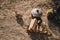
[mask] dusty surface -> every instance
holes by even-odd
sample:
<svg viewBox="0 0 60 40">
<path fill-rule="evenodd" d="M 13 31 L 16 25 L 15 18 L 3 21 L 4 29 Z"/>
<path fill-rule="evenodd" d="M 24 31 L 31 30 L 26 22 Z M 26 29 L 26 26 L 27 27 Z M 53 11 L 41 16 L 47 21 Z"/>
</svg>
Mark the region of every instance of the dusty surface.
<svg viewBox="0 0 60 40">
<path fill-rule="evenodd" d="M 54 0 L 0 0 L 0 40 L 39 40 L 40 38 L 43 38 L 39 36 L 40 34 L 37 33 L 27 33 L 26 28 L 29 24 L 31 19 L 31 15 L 30 15 L 30 12 L 32 8 L 38 7 L 37 8 L 40 8 L 41 7 L 43 11 L 44 15 L 44 16 L 48 8 L 49 9 L 49 8 L 54 8 L 56 6 L 56 4 L 59 5 L 59 0 L 57 1 L 56 0 L 54 1 Z M 60 30 L 58 29 L 57 25 L 56 28 L 55 28 L 55 25 L 53 29 L 52 26 L 51 27 L 52 30 L 54 30 L 53 32 L 58 36 L 60 36 L 60 33 L 59 32 Z M 22 19 L 19 20 L 18 21 L 16 16 L 16 11 L 20 13 L 23 13 L 23 16 Z M 59 40 L 57 39 L 56 38 L 54 39 L 54 38 L 49 38 L 50 40 Z M 57 29 L 56 31 L 55 29 Z M 46 36 L 44 36 L 45 38 Z M 46 40 L 48 40 L 47 38 Z M 53 25 L 51 24 L 51 25 Z M 58 31 L 59 30 L 59 31 Z"/>
</svg>

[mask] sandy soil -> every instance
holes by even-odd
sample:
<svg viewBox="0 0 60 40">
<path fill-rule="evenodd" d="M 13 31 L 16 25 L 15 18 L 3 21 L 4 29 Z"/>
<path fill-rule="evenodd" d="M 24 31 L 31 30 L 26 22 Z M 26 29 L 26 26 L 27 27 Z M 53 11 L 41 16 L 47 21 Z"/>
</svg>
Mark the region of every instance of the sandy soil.
<svg viewBox="0 0 60 40">
<path fill-rule="evenodd" d="M 41 39 L 45 40 L 43 39 L 46 38 L 46 40 L 50 39 L 48 40 L 60 40 L 52 37 L 50 38 L 46 37 L 46 36 L 45 34 L 43 38 L 39 36 L 41 36 L 41 35 L 37 33 L 27 33 L 26 28 L 27 30 L 27 27 L 29 24 L 31 20 L 31 16 L 30 13 L 31 15 L 30 10 L 31 12 L 32 8 L 42 8 L 44 15 L 45 15 L 47 10 L 50 8 L 55 8 L 56 7 L 56 3 L 58 7 L 60 3 L 59 4 L 59 0 L 58 1 L 54 0 L 56 1 L 52 0 L 0 0 L 0 40 L 43 40 Z M 58 27 L 58 26 L 55 25 L 53 28 L 52 26 L 50 27 L 54 33 L 58 36 L 60 36 L 59 30 L 60 31 Z M 22 19 L 18 19 L 16 16 L 16 12 L 23 14 L 23 15 Z M 51 25 L 53 25 L 52 22 Z M 56 27 L 55 28 L 55 26 L 56 26 Z"/>
</svg>

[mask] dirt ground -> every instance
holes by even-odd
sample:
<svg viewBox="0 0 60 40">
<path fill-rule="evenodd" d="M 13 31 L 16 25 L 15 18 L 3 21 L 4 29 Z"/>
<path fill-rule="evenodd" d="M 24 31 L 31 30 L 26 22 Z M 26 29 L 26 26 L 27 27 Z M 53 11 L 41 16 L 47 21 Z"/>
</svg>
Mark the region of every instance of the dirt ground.
<svg viewBox="0 0 60 40">
<path fill-rule="evenodd" d="M 0 0 L 0 40 L 44 40 L 45 37 L 46 39 L 47 40 L 60 40 L 60 39 L 58 39 L 51 37 L 46 37 L 46 36 L 45 34 L 43 38 L 43 36 L 41 37 L 40 38 L 41 34 L 35 33 L 27 33 L 27 27 L 30 23 L 31 19 L 31 13 L 30 13 L 33 8 L 42 8 L 43 12 L 43 15 L 45 15 L 47 10 L 50 8 L 55 8 L 59 6 L 60 5 L 60 1 L 58 0 Z M 60 30 L 58 26 L 53 23 L 49 22 L 51 24 L 49 24 L 51 29 L 55 35 L 59 36 L 60 38 Z M 18 19 L 16 16 L 16 12 L 23 14 L 23 15 L 22 19 Z M 48 21 L 44 19 L 42 19 L 45 21 Z"/>
</svg>

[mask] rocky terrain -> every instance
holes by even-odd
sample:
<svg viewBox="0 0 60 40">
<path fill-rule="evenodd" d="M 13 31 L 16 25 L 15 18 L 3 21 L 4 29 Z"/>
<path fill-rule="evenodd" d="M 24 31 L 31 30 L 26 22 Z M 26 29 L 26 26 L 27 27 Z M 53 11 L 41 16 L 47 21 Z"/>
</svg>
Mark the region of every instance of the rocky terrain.
<svg viewBox="0 0 60 40">
<path fill-rule="evenodd" d="M 32 13 L 30 13 L 33 7 L 34 8 L 42 8 L 44 15 L 45 15 L 47 10 L 50 8 L 57 8 L 60 4 L 60 0 L 0 0 L 0 40 L 41 40 L 45 38 L 48 38 L 45 40 L 49 40 L 47 39 L 52 40 L 60 40 L 60 39 L 52 38 L 54 37 L 49 38 L 45 36 L 43 38 L 39 36 L 41 36 L 41 35 L 37 33 L 27 33 L 27 27 L 29 24 L 31 20 L 31 15 L 30 14 Z M 60 37 L 60 35 L 59 31 L 60 31 L 58 27 L 55 25 L 56 27 L 53 28 L 52 26 L 51 29 L 55 34 Z M 23 15 L 22 18 L 23 19 L 18 19 L 16 16 L 16 14 L 17 12 Z M 53 25 L 52 23 L 51 25 Z M 58 30 L 55 30 L 56 29 Z M 53 30 L 54 30 L 55 31 L 53 31 Z"/>
</svg>

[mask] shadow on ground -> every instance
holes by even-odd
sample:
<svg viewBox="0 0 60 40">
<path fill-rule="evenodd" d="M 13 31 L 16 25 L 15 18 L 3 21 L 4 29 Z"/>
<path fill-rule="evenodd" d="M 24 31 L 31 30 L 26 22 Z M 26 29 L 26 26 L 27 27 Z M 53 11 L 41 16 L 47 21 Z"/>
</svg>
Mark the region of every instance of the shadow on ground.
<svg viewBox="0 0 60 40">
<path fill-rule="evenodd" d="M 52 13 L 48 14 L 47 19 L 48 19 L 48 23 L 50 24 L 48 24 L 51 29 L 59 31 L 60 34 L 60 21 L 58 11 L 57 13 L 51 14 Z M 57 19 L 56 20 L 56 18 L 57 18 Z"/>
<path fill-rule="evenodd" d="M 49 35 L 40 33 L 34 32 L 28 32 L 28 35 L 30 35 L 30 38 L 33 40 L 48 40 L 48 36 Z"/>
<path fill-rule="evenodd" d="M 21 25 L 22 27 L 24 24 L 24 23 L 23 19 L 18 17 L 20 15 L 16 15 L 16 19 L 17 23 Z"/>
<path fill-rule="evenodd" d="M 52 7 L 55 9 L 59 7 L 60 5 L 60 0 L 52 0 L 52 2 L 53 2 L 55 7 Z"/>
</svg>

